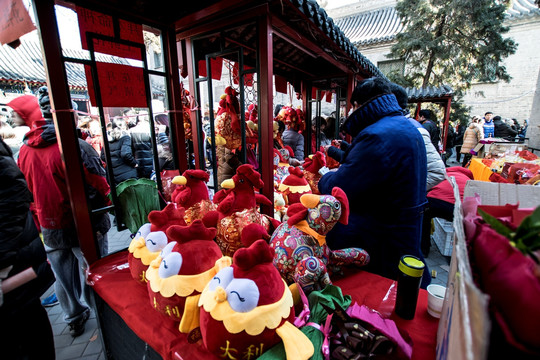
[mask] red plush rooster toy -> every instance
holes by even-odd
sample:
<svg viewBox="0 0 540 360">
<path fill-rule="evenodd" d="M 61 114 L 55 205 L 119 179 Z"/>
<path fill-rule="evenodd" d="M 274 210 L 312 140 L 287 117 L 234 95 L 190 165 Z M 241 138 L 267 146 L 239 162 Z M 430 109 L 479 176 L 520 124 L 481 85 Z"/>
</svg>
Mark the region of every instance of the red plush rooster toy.
<svg viewBox="0 0 540 360">
<path fill-rule="evenodd" d="M 300 197 L 305 194 L 311 194 L 312 192 L 310 186 L 307 181 L 304 177 L 302 170 L 298 167 L 288 167 L 289 174 L 282 182 L 279 186 L 278 190 L 283 194 L 287 205 L 289 205 L 300 202 Z"/>
<path fill-rule="evenodd" d="M 187 225 L 191 224 L 194 220 L 201 219 L 209 212 L 215 209 L 215 205 L 209 200 L 208 189 L 206 184 L 209 179 L 209 175 L 206 171 L 200 170 L 186 170 L 182 176 L 177 176 L 172 180 L 173 184 L 179 185 L 172 194 L 172 201 L 186 209 L 184 219 Z"/>
<path fill-rule="evenodd" d="M 148 289 L 151 305 L 159 312 L 175 321 L 180 321 L 180 331 L 186 333 L 199 326 L 199 313 L 198 302 L 200 294 L 209 281 L 224 267 L 230 266 L 232 260 L 228 257 L 223 257 L 218 245 L 213 241 L 216 233 L 216 228 L 206 228 L 201 220 L 196 220 L 189 226 L 171 226 L 167 231 L 167 236 L 172 240 L 162 251 L 160 255 L 151 264 L 147 271 Z"/>
<path fill-rule="evenodd" d="M 151 224 L 144 224 L 139 230 L 131 242 L 128 249 L 128 261 L 131 275 L 135 280 L 144 285 L 147 283 L 146 272 L 150 264 L 159 254 L 169 241 L 165 233 L 168 228 L 173 225 L 186 225 L 184 218 L 184 208 L 178 208 L 176 204 L 170 203 L 161 211 L 154 210 L 147 216 Z"/>
<path fill-rule="evenodd" d="M 317 153 L 306 158 L 303 165 L 304 171 L 303 170 L 304 176 L 311 188 L 313 194 L 320 194 L 318 187 L 318 182 L 322 176 L 319 172 L 320 169 L 326 166 L 325 156 L 322 152 L 318 151 Z"/>
<path fill-rule="evenodd" d="M 215 204 L 219 204 L 217 208 L 217 241 L 225 256 L 232 256 L 236 250 L 242 246 L 240 237 L 243 227 L 251 223 L 257 223 L 269 229 L 270 224 L 269 220 L 258 212 L 257 208 L 257 204 L 272 205 L 269 199 L 262 195 L 255 193 L 255 189 L 259 189 L 263 187 L 263 183 L 258 172 L 254 170 L 253 166 L 248 164 L 240 165 L 232 179 L 225 180 L 221 185 L 224 189 L 216 193 L 213 200 Z"/>
<path fill-rule="evenodd" d="M 272 263 L 274 253 L 265 240 L 257 240 L 250 247 L 240 249 L 235 253 L 232 266 L 223 269 L 211 280 L 202 293 L 199 301 L 201 334 L 205 346 L 212 353 L 221 358 L 232 359 L 254 359 L 282 340 L 284 342 L 287 359 L 301 360 L 310 358 L 314 352 L 313 344 L 303 333 L 291 324 L 294 319 L 293 295 Z"/>
<path fill-rule="evenodd" d="M 240 123 L 240 110 L 239 103 L 237 98 L 238 94 L 232 87 L 228 86 L 225 90 L 225 94 L 222 95 L 220 100 L 219 107 L 215 122 L 216 144 L 221 144 L 230 150 L 234 150 L 240 148 L 242 144 L 241 128 Z M 226 142 L 223 144 L 222 140 Z"/>
</svg>

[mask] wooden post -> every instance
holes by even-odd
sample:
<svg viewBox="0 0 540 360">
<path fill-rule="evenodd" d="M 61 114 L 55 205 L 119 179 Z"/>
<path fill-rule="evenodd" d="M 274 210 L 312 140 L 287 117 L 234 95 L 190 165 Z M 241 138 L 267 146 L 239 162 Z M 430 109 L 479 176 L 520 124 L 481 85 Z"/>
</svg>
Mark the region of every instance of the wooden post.
<svg viewBox="0 0 540 360">
<path fill-rule="evenodd" d="M 183 120 L 183 107 L 181 99 L 182 95 L 180 85 L 180 81 L 178 69 L 178 60 L 176 38 L 174 29 L 170 27 L 163 35 L 163 41 L 165 53 L 165 57 L 169 92 L 168 103 L 169 101 L 169 116 L 170 126 L 173 138 L 175 159 L 177 168 L 182 172 L 188 169 L 186 147 Z"/>
<path fill-rule="evenodd" d="M 269 15 L 265 14 L 259 18 L 258 27 L 259 48 L 257 53 L 259 66 L 260 84 L 260 98 L 259 121 L 261 128 L 260 137 L 261 164 L 260 165 L 262 179 L 264 183 L 262 192 L 273 204 L 273 118 L 273 105 L 272 101 L 273 89 L 273 33 Z M 261 206 L 261 212 L 269 216 L 273 217 L 273 206 Z"/>
<path fill-rule="evenodd" d="M 445 116 L 443 130 L 444 130 L 443 147 L 443 153 L 445 152 L 446 148 L 446 143 L 448 132 L 449 119 L 451 107 L 451 97 L 448 97 L 447 102 L 445 106 Z"/>
<path fill-rule="evenodd" d="M 62 54 L 54 6 L 54 0 L 33 0 L 37 28 L 40 35 L 42 52 L 44 57 L 43 62 L 47 79 L 47 84 L 50 98 L 51 108 L 55 110 L 53 117 L 59 147 L 64 165 L 68 193 L 81 249 L 88 262 L 91 264 L 99 258 L 95 242 L 95 237 L 90 218 L 90 210 L 86 195 L 82 165 L 74 115 L 69 111 L 72 107 Z"/>
</svg>

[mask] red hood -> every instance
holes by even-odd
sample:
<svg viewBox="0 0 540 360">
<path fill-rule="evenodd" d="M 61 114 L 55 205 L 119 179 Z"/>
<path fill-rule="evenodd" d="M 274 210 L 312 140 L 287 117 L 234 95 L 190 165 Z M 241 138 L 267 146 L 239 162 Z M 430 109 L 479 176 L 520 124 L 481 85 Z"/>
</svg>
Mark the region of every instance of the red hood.
<svg viewBox="0 0 540 360">
<path fill-rule="evenodd" d="M 24 95 L 19 97 L 18 97 L 8 103 L 7 105 L 20 115 L 28 127 L 32 128 L 33 123 L 37 120 L 42 119 L 42 115 L 40 107 L 38 101 L 36 97 L 31 95 Z"/>
</svg>

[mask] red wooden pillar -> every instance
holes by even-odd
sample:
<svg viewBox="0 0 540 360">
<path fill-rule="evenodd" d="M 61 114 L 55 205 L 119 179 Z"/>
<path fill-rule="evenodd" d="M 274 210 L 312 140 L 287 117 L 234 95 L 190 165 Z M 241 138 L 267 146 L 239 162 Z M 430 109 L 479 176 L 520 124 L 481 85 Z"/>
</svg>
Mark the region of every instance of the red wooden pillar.
<svg viewBox="0 0 540 360">
<path fill-rule="evenodd" d="M 451 98 L 449 97 L 445 106 L 445 116 L 443 130 L 444 128 L 443 147 L 443 153 L 445 152 L 446 148 L 446 143 L 448 132 L 449 119 L 451 107 Z"/>
<path fill-rule="evenodd" d="M 260 140 L 261 162 L 261 174 L 264 185 L 261 193 L 273 202 L 273 105 L 272 101 L 273 95 L 273 34 L 270 17 L 266 14 L 259 18 L 258 25 L 258 44 L 259 48 L 257 53 L 260 67 L 259 71 L 260 89 L 259 97 L 260 101 L 259 118 L 261 129 Z M 263 213 L 269 216 L 273 216 L 273 206 L 263 206 L 261 209 Z"/>
<path fill-rule="evenodd" d="M 34 0 L 33 4 L 38 31 L 40 35 L 42 52 L 44 56 L 44 65 L 52 110 L 57 110 L 53 114 L 53 118 L 60 150 L 65 167 L 67 187 L 80 245 L 82 251 L 90 264 L 98 259 L 98 252 L 95 243 L 95 237 L 90 218 L 90 211 L 85 190 L 83 173 L 75 121 L 73 113 L 69 111 L 72 107 L 69 93 L 69 89 L 64 66 L 54 7 L 54 0 Z"/>
<path fill-rule="evenodd" d="M 181 99 L 181 95 L 180 81 L 178 69 L 178 63 L 177 46 L 175 32 L 173 28 L 169 28 L 163 35 L 163 41 L 166 58 L 166 69 L 168 73 L 167 80 L 169 83 L 170 94 L 168 99 L 169 105 L 169 118 L 172 131 L 174 135 L 174 153 L 176 154 L 177 164 L 181 173 L 188 168 L 183 120 L 183 115 L 182 111 L 183 107 Z"/>
</svg>

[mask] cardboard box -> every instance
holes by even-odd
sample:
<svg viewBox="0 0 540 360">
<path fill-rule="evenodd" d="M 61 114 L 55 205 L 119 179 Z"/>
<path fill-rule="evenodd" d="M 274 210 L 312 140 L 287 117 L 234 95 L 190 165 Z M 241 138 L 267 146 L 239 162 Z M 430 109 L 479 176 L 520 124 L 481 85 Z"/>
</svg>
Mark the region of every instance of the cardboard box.
<svg viewBox="0 0 540 360">
<path fill-rule="evenodd" d="M 471 197 L 477 194 L 480 196 L 482 205 L 494 205 L 519 204 L 519 208 L 535 208 L 540 206 L 540 186 L 523 185 L 500 183 L 495 183 L 472 180 L 467 182 L 464 193 L 464 197 Z"/>
</svg>

